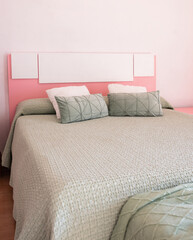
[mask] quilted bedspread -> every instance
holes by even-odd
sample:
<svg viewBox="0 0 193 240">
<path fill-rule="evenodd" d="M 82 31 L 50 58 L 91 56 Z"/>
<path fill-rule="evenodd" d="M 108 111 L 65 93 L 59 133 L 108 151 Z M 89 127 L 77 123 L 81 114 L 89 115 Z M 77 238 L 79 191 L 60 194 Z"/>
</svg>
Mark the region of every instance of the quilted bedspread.
<svg viewBox="0 0 193 240">
<path fill-rule="evenodd" d="M 74 240 L 102 240 L 109 239 L 121 208 L 129 196 L 143 192 L 168 188 L 193 181 L 193 117 L 170 110 L 164 110 L 164 117 L 109 117 L 68 124 L 60 124 L 57 120 L 55 115 L 26 115 L 18 118 L 15 127 L 12 146 L 12 156 L 11 183 L 13 187 L 14 207 L 14 217 L 16 221 L 16 227 L 15 240 L 61 240 L 65 239 Z"/>
<path fill-rule="evenodd" d="M 123 207 L 119 216 L 119 218 L 112 235 L 111 240 L 148 240 L 152 239 L 191 240 L 193 239 L 193 183 L 189 183 L 191 184 L 181 185 L 170 189 L 164 190 L 144 193 L 135 195 L 129 198 L 129 199 Z"/>
</svg>

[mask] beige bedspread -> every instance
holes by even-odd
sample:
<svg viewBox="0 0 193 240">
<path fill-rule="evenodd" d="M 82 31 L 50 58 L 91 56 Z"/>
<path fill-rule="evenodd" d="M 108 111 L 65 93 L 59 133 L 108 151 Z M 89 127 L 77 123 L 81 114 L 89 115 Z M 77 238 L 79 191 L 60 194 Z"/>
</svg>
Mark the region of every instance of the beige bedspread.
<svg viewBox="0 0 193 240">
<path fill-rule="evenodd" d="M 11 184 L 14 190 L 14 216 L 17 222 L 15 239 L 24 240 L 56 239 L 87 240 L 109 239 L 118 215 L 122 206 L 129 196 L 141 192 L 166 188 L 193 181 L 193 116 L 188 115 L 169 110 L 164 110 L 164 117 L 110 117 L 69 124 L 58 124 L 55 115 L 34 115 L 21 117 L 17 120 L 12 147 L 13 157 L 12 163 Z"/>
</svg>

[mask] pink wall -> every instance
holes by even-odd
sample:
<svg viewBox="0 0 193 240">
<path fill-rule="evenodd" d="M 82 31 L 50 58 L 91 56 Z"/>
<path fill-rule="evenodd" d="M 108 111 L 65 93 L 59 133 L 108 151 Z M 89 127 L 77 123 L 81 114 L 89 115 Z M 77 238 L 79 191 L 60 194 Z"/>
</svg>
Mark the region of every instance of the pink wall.
<svg viewBox="0 0 193 240">
<path fill-rule="evenodd" d="M 175 106 L 193 106 L 193 13 L 192 15 L 193 4 L 192 0 L 117 0 L 86 0 L 82 1 L 78 0 L 45 0 L 33 1 L 19 0 L 15 1 L 11 0 L 1 0 L 0 13 L 1 18 L 0 25 L 0 101 L 1 105 L 0 110 L 0 150 L 2 150 L 9 129 L 7 67 L 6 58 L 7 54 L 13 51 L 54 52 L 64 52 L 68 51 L 79 52 L 91 52 L 95 51 L 106 52 L 153 52 L 157 58 L 157 88 L 161 90 L 161 95 L 167 99 Z"/>
</svg>

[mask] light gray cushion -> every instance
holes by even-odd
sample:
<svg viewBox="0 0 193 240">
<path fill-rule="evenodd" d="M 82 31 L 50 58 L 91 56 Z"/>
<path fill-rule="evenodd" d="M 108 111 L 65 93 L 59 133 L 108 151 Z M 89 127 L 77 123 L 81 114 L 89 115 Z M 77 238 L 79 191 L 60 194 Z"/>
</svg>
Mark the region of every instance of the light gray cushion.
<svg viewBox="0 0 193 240">
<path fill-rule="evenodd" d="M 160 95 L 160 100 L 162 108 L 162 109 L 166 108 L 164 109 L 169 109 L 174 110 L 173 106 L 164 98 L 161 96 Z M 109 107 L 108 96 L 103 96 L 104 99 L 107 105 L 107 107 Z"/>
<path fill-rule="evenodd" d="M 101 94 L 94 94 L 92 95 L 79 96 L 71 97 L 59 97 L 57 96 L 55 97 L 58 104 L 61 116 L 61 122 L 63 123 L 67 123 L 81 121 L 108 116 L 108 111 L 107 106 L 103 97 Z"/>
<path fill-rule="evenodd" d="M 161 103 L 160 102 L 159 91 L 155 91 L 155 92 L 132 93 L 122 93 L 108 94 L 109 104 L 109 115 L 114 116 L 161 116 L 163 115 Z"/>
</svg>

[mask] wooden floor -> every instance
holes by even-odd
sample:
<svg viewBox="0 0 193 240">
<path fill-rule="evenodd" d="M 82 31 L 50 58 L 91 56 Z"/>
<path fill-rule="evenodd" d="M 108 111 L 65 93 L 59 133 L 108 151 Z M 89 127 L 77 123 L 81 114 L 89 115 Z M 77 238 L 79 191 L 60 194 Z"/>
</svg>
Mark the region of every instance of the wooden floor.
<svg viewBox="0 0 193 240">
<path fill-rule="evenodd" d="M 12 240 L 14 239 L 15 223 L 15 222 L 12 216 L 13 204 L 12 193 L 12 189 L 9 185 L 9 180 L 10 176 L 9 172 L 4 170 L 0 169 L 0 240 Z"/>
</svg>

